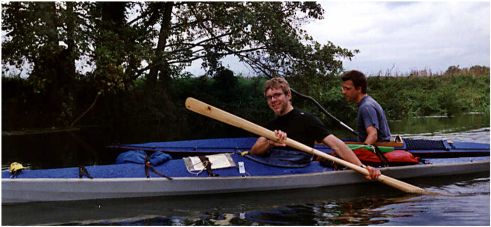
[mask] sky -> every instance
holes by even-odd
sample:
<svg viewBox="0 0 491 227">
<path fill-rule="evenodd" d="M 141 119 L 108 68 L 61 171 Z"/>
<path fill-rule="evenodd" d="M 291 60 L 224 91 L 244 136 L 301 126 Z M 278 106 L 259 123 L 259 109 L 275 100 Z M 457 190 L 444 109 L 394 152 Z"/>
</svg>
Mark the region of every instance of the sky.
<svg viewBox="0 0 491 227">
<path fill-rule="evenodd" d="M 352 50 L 357 49 L 361 52 L 350 60 L 342 60 L 345 70 L 355 69 L 360 70 L 368 75 L 405 74 L 415 70 L 426 70 L 434 73 L 443 72 L 450 66 L 469 67 L 475 65 L 490 66 L 490 1 L 409 1 L 405 2 L 395 1 L 318 1 L 325 10 L 324 19 L 303 26 L 313 38 L 320 43 L 324 44 L 330 41 L 339 46 Z M 251 69 L 232 58 L 227 58 L 224 62 L 224 66 L 229 66 L 235 73 L 242 72 L 245 76 L 253 73 Z M 196 75 L 202 74 L 199 63 L 195 63 L 187 70 Z"/>
</svg>

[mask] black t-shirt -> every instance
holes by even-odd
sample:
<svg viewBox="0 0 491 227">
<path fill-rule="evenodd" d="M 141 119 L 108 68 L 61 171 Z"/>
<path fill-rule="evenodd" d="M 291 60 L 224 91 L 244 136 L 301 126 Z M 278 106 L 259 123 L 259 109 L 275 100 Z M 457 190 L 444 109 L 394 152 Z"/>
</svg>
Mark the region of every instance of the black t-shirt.
<svg viewBox="0 0 491 227">
<path fill-rule="evenodd" d="M 314 116 L 310 114 L 297 109 L 293 109 L 293 110 L 286 114 L 278 117 L 273 120 L 266 125 L 266 128 L 273 130 L 279 130 L 283 131 L 287 133 L 287 137 L 297 141 L 305 145 L 312 147 L 314 146 L 316 141 L 321 142 L 324 138 L 330 134 L 329 132 L 320 120 Z"/>
</svg>

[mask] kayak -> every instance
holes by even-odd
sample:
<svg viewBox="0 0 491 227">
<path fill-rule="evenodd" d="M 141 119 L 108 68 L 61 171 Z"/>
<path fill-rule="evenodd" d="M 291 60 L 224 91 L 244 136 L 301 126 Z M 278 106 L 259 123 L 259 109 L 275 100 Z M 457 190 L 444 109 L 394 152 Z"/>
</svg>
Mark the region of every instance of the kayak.
<svg viewBox="0 0 491 227">
<path fill-rule="evenodd" d="M 278 190 L 323 187 L 330 187 L 371 182 L 353 170 L 336 168 L 314 160 L 309 165 L 298 167 L 271 166 L 257 161 L 247 155 L 242 157 L 241 153 L 249 149 L 256 139 L 248 136 L 247 138 L 226 138 L 117 145 L 110 147 L 116 149 L 139 151 L 148 154 L 153 152 L 168 155 L 169 159 L 150 165 L 133 162 L 92 166 L 34 170 L 24 169 L 14 176 L 7 170 L 2 171 L 2 200 L 3 204 L 43 201 L 61 201 L 124 198 L 189 195 Z M 413 165 L 381 167 L 382 174 L 398 179 L 444 176 L 490 172 L 489 144 L 462 142 L 419 140 L 409 142 L 405 140 L 403 145 L 396 148 L 405 150 L 420 158 L 421 162 Z M 329 147 L 318 145 L 315 148 L 327 153 L 331 152 Z M 204 164 L 210 161 L 210 165 Z M 81 173 L 86 172 L 85 176 Z"/>
</svg>

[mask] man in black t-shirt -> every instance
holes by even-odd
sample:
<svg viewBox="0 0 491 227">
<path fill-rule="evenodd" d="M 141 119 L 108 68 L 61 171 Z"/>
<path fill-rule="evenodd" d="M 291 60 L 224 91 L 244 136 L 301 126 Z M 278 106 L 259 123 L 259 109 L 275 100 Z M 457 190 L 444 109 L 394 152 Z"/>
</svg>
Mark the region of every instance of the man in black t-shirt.
<svg viewBox="0 0 491 227">
<path fill-rule="evenodd" d="M 338 156 L 347 161 L 362 167 L 362 164 L 358 158 L 345 143 L 329 132 L 319 119 L 312 115 L 293 108 L 291 101 L 291 92 L 288 83 L 284 78 L 278 77 L 266 81 L 265 85 L 264 92 L 268 105 L 273 111 L 277 117 L 265 126 L 269 129 L 273 131 L 280 142 L 273 141 L 260 136 L 251 149 L 251 154 L 258 155 L 265 155 L 269 154 L 270 150 L 275 147 L 287 147 L 283 141 L 288 137 L 308 146 L 313 147 L 316 142 L 322 142 L 331 148 Z M 296 151 L 285 153 L 288 151 L 283 151 L 278 154 L 283 157 L 279 158 L 287 158 L 293 162 L 303 163 L 312 161 L 312 155 L 302 152 Z M 375 179 L 381 174 L 378 169 L 367 166 L 365 167 L 369 172 L 369 179 Z"/>
</svg>

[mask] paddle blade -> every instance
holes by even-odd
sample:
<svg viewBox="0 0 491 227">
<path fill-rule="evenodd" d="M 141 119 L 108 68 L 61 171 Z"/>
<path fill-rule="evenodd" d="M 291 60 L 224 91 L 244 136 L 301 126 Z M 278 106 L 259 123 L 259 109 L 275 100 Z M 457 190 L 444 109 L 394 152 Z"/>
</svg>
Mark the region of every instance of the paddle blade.
<svg viewBox="0 0 491 227">
<path fill-rule="evenodd" d="M 393 178 L 389 177 L 385 175 L 381 175 L 376 179 L 380 182 L 390 186 L 398 189 L 407 193 L 418 194 L 433 194 L 421 188 Z"/>
</svg>

